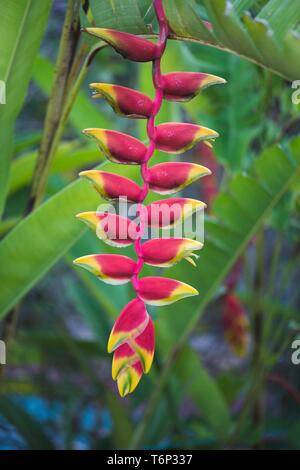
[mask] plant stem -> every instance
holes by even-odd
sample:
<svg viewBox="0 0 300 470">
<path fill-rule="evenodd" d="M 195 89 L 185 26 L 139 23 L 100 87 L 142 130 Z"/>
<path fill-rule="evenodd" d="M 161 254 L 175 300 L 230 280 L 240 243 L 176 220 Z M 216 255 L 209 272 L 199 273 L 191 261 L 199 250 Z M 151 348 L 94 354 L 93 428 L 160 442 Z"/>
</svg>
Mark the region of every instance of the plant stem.
<svg viewBox="0 0 300 470">
<path fill-rule="evenodd" d="M 74 57 L 79 33 L 78 24 L 76 20 L 77 11 L 75 12 L 76 0 L 68 0 L 68 4 L 62 33 L 55 70 L 55 74 L 50 97 L 48 103 L 44 125 L 42 139 L 40 145 L 36 166 L 34 171 L 28 204 L 26 210 L 26 214 L 30 213 L 34 208 L 38 206 L 43 197 L 46 185 L 48 173 L 57 142 L 54 138 L 57 134 L 57 130 L 61 120 L 62 111 L 66 102 L 67 92 L 66 86 Z"/>
<path fill-rule="evenodd" d="M 272 253 L 272 259 L 270 264 L 269 273 L 268 287 L 267 292 L 267 296 L 272 297 L 273 293 L 274 295 L 276 280 L 277 280 L 276 276 L 278 272 L 279 263 L 281 251 L 282 251 L 283 243 L 283 237 L 282 233 L 278 233 L 276 237 L 273 248 Z"/>
<path fill-rule="evenodd" d="M 256 382 L 256 376 L 263 372 L 263 359 L 262 355 L 263 349 L 263 340 L 264 336 L 263 332 L 264 324 L 263 312 L 261 304 L 261 300 L 263 292 L 264 280 L 264 229 L 262 228 L 257 235 L 256 244 L 256 263 L 255 292 L 255 301 L 253 319 L 253 342 L 254 340 L 253 352 L 251 361 L 252 379 Z M 262 432 L 264 417 L 263 381 L 262 378 L 261 386 L 258 390 L 254 404 L 253 415 L 253 421 L 256 428 L 261 432 Z M 257 445 L 262 446 L 261 441 Z"/>
</svg>

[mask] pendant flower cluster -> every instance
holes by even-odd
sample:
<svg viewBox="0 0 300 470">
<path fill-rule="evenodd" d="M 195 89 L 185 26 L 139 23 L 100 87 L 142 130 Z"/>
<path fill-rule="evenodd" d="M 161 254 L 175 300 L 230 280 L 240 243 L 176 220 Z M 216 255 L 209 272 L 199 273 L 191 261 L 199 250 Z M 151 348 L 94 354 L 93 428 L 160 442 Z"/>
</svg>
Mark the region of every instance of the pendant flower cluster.
<svg viewBox="0 0 300 470">
<path fill-rule="evenodd" d="M 119 116 L 147 120 L 148 145 L 133 137 L 116 131 L 96 128 L 86 129 L 82 132 L 93 138 L 110 161 L 122 164 L 140 165 L 143 187 L 138 186 L 133 180 L 108 172 L 92 170 L 80 172 L 80 175 L 89 179 L 101 196 L 113 201 L 123 197 L 137 204 L 139 219 L 137 224 L 125 217 L 107 212 L 85 212 L 78 215 L 98 236 L 111 246 L 124 247 L 134 244 L 137 257 L 136 262 L 129 257 L 113 254 L 99 254 L 83 256 L 73 262 L 89 270 L 105 283 L 116 284 L 132 283 L 137 296 L 127 304 L 115 322 L 108 343 L 108 351 L 113 353 L 112 376 L 117 382 L 120 395 L 125 396 L 135 389 L 143 374 L 150 370 L 154 355 L 155 343 L 153 322 L 146 309 L 146 305 L 166 305 L 186 297 L 198 294 L 197 290 L 185 283 L 165 277 L 138 277 L 144 264 L 166 268 L 184 259 L 195 265 L 195 251 L 203 248 L 200 242 L 185 238 L 154 238 L 141 243 L 145 227 L 169 228 L 193 213 L 204 208 L 205 204 L 197 200 L 186 198 L 174 198 L 156 201 L 144 207 L 143 203 L 150 190 L 162 195 L 175 193 L 199 178 L 211 174 L 210 170 L 200 165 L 188 162 L 160 163 L 149 168 L 148 164 L 156 149 L 173 154 L 183 153 L 197 143 L 218 137 L 216 132 L 203 126 L 181 123 L 166 123 L 155 126 L 155 118 L 160 110 L 163 99 L 173 101 L 188 101 L 209 85 L 226 82 L 221 78 L 203 73 L 177 72 L 161 74 L 161 59 L 165 50 L 169 31 L 162 0 L 154 0 L 153 4 L 160 28 L 158 44 L 128 33 L 102 28 L 86 28 L 86 32 L 105 41 L 124 57 L 132 61 L 153 63 L 153 82 L 156 93 L 154 100 L 135 90 L 113 84 L 91 83 L 94 98 L 104 98 Z M 172 211 L 171 220 L 165 220 L 160 211 L 162 206 Z"/>
</svg>

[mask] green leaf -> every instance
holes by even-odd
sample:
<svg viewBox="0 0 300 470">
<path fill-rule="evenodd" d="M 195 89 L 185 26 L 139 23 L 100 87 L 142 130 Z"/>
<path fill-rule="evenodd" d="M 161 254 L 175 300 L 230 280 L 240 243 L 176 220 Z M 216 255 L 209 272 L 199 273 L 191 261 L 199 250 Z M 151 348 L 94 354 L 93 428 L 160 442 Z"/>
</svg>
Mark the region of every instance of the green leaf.
<svg viewBox="0 0 300 470">
<path fill-rule="evenodd" d="M 261 124 L 257 124 L 261 120 L 259 112 L 261 107 L 262 95 L 259 86 L 258 73 L 257 68 L 251 64 L 241 60 L 235 56 L 225 57 L 227 66 L 228 82 L 225 87 L 220 90 L 219 95 L 218 111 L 216 114 L 214 108 L 211 120 L 211 125 L 216 129 L 223 129 L 222 138 L 215 143 L 216 152 L 221 162 L 235 171 L 242 168 L 246 170 L 249 163 L 249 152 L 251 143 L 259 131 Z M 247 99 L 241 107 L 240 99 L 243 93 L 247 95 Z"/>
<path fill-rule="evenodd" d="M 143 15 L 147 10 L 147 6 L 151 5 L 151 1 L 144 2 L 145 0 L 141 2 L 137 0 L 90 0 L 90 6 L 96 26 L 105 28 L 105 27 L 123 31 L 127 31 L 133 33 L 147 33 L 147 29 L 143 19 Z"/>
<path fill-rule="evenodd" d="M 276 39 L 279 41 L 283 39 L 287 32 L 298 24 L 300 20 L 300 0 L 270 0 L 263 8 L 259 14 L 257 18 L 261 20 L 267 21 L 275 35 Z"/>
<path fill-rule="evenodd" d="M 219 435 L 225 437 L 226 433 L 229 429 L 230 421 L 230 416 L 228 408 L 224 398 L 216 382 L 205 368 L 197 355 L 192 349 L 186 346 L 180 353 L 176 362 L 176 374 L 182 385 L 194 402 L 199 408 L 206 420 Z"/>
<path fill-rule="evenodd" d="M 170 26 L 173 32 L 179 37 L 187 39 L 195 40 L 199 37 L 211 44 L 217 44 L 217 43 L 213 36 L 206 27 L 201 19 L 197 14 L 196 6 L 194 0 L 188 0 L 184 2 L 180 0 L 164 0 L 164 5 Z"/>
<path fill-rule="evenodd" d="M 124 449 L 128 448 L 129 441 L 132 435 L 133 431 L 133 424 L 130 419 L 128 411 L 121 401 L 111 393 L 108 393 L 106 399 L 112 418 L 113 424 L 112 433 L 112 437 L 115 448 Z"/>
<path fill-rule="evenodd" d="M 78 147 L 78 143 L 62 143 L 59 147 L 53 159 L 50 169 L 50 174 L 60 174 L 65 172 L 83 168 L 102 159 L 102 154 L 94 147 Z M 19 190 L 30 183 L 33 173 L 37 157 L 37 152 L 33 151 L 25 154 L 13 160 L 10 173 L 8 194 L 11 194 Z"/>
<path fill-rule="evenodd" d="M 258 1 L 256 0 L 234 0 L 234 4 L 235 10 L 239 13 L 240 13 L 245 10 L 248 9 Z"/>
<path fill-rule="evenodd" d="M 79 92 L 77 96 L 69 117 L 69 121 L 74 128 L 76 130 L 80 133 L 85 128 L 94 127 L 96 122 L 98 127 L 110 128 L 112 125 L 109 118 L 104 113 L 100 113 L 97 109 L 97 106 L 93 104 L 87 93 L 83 92 Z M 38 55 L 35 61 L 33 71 L 33 79 L 38 86 L 47 96 L 50 94 L 54 73 L 54 66 L 50 61 L 42 56 Z"/>
<path fill-rule="evenodd" d="M 84 233 L 85 228 L 75 217 L 77 212 L 96 208 L 99 203 L 99 197 L 92 189 L 88 183 L 82 180 L 78 180 L 51 198 L 26 218 L 21 221 L 4 239 L 0 244 L 0 278 L 2 283 L 0 303 L 0 317 L 12 307 L 50 268 L 79 238 Z"/>
<path fill-rule="evenodd" d="M 54 450 L 53 444 L 46 435 L 41 424 L 39 423 L 29 414 L 15 401 L 13 401 L 7 397 L 1 395 L 0 400 L 0 414 L 4 417 L 15 427 L 18 432 L 24 439 L 28 445 L 29 449 L 36 450 Z"/>
<path fill-rule="evenodd" d="M 51 4 L 51 0 L 46 0 L 42 2 L 37 0 L 12 0 L 8 2 L 4 0 L 0 0 L 0 79 L 6 83 L 6 105 L 1 104 L 0 125 L 1 156 L 0 163 L 0 214 L 1 216 L 5 201 L 9 171 L 9 165 L 12 148 L 12 143 L 15 121 L 20 111 L 25 98 L 26 93 L 32 70 L 33 62 L 41 41 L 46 24 Z"/>
<path fill-rule="evenodd" d="M 228 48 L 233 50 L 235 49 L 241 55 L 246 55 L 250 54 L 257 61 L 259 61 L 261 57 L 259 52 L 255 47 L 252 40 L 251 40 L 240 22 L 232 5 L 225 0 L 211 1 L 205 0 L 206 9 L 213 26 L 213 31 L 219 42 L 226 46 Z"/>
</svg>

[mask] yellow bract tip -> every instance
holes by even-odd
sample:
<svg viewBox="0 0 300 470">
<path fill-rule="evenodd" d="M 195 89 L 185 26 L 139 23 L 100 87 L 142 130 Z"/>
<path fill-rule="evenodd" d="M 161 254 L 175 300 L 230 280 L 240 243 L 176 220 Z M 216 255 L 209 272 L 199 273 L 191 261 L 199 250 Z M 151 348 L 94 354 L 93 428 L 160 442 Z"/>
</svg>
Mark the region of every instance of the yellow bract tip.
<svg viewBox="0 0 300 470">
<path fill-rule="evenodd" d="M 95 258 L 96 255 L 87 255 L 78 258 L 73 261 L 74 264 L 82 267 L 86 269 L 99 277 L 102 273 L 100 267 Z"/>
<path fill-rule="evenodd" d="M 196 289 L 188 284 L 181 282 L 180 281 L 180 285 L 172 292 L 171 297 L 174 298 L 174 302 L 177 300 L 184 299 L 182 298 L 193 296 L 200 294 L 199 293 Z"/>
<path fill-rule="evenodd" d="M 202 81 L 201 86 L 202 90 L 203 89 L 209 86 L 217 84 L 224 84 L 228 82 L 224 79 L 220 77 L 210 74 Z"/>
<path fill-rule="evenodd" d="M 199 140 L 215 139 L 215 138 L 219 137 L 219 133 L 211 129 L 204 127 L 200 127 L 196 134 L 196 139 Z"/>
<path fill-rule="evenodd" d="M 109 30 L 105 28 L 91 28 L 89 27 L 84 29 L 84 32 L 88 32 L 87 33 L 100 38 L 101 39 L 105 40 L 105 41 L 113 39 L 112 38 L 112 36 Z"/>
<path fill-rule="evenodd" d="M 200 177 L 202 177 L 207 176 L 212 174 L 211 170 L 206 167 L 201 165 L 193 164 L 193 165 L 190 171 L 189 178 L 193 179 L 191 180 L 197 179 Z"/>
<path fill-rule="evenodd" d="M 106 131 L 105 129 L 95 128 L 87 128 L 82 131 L 83 134 L 93 138 L 104 143 L 106 142 Z"/>
<path fill-rule="evenodd" d="M 88 211 L 90 212 L 83 212 L 76 215 L 76 219 L 77 218 L 83 221 L 88 224 L 91 228 L 95 229 L 96 228 L 99 221 L 96 212 Z"/>
<path fill-rule="evenodd" d="M 86 171 L 81 171 L 79 174 L 79 176 L 86 178 L 90 181 L 97 185 L 97 187 L 102 183 L 102 179 L 101 174 L 102 173 L 97 170 L 84 170 Z"/>
<path fill-rule="evenodd" d="M 95 178 L 93 177 L 98 176 L 98 171 L 96 170 L 84 170 L 79 173 L 79 176 L 89 178 L 87 179 Z"/>
<path fill-rule="evenodd" d="M 94 83 L 90 84 L 90 87 L 93 91 L 93 98 L 106 98 L 110 101 L 113 98 L 115 98 L 113 91 L 113 85 L 105 83 Z"/>
<path fill-rule="evenodd" d="M 187 199 L 186 200 L 186 204 L 188 204 L 192 206 L 193 210 L 198 210 L 203 208 L 205 209 L 207 207 L 205 203 L 201 201 L 194 199 L 189 198 Z"/>
<path fill-rule="evenodd" d="M 197 240 L 189 239 L 185 239 L 184 244 L 184 246 L 185 250 L 190 252 L 193 251 L 199 250 L 203 248 L 203 243 Z"/>
</svg>

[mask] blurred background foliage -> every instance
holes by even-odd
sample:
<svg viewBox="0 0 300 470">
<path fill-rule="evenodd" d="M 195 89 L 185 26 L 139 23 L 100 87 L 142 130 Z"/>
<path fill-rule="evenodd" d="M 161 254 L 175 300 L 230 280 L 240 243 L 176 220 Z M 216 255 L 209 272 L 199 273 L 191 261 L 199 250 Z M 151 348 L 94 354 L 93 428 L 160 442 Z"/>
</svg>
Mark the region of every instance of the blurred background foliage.
<svg viewBox="0 0 300 470">
<path fill-rule="evenodd" d="M 77 180 L 79 170 L 100 166 L 139 181 L 139 168 L 119 166 L 106 161 L 100 151 L 80 134 L 84 127 L 113 128 L 145 139 L 145 123 L 118 118 L 105 102 L 91 100 L 88 85 L 92 82 L 110 82 L 132 87 L 152 96 L 151 64 L 128 63 L 102 43 L 80 34 L 80 27 L 90 24 L 152 36 L 157 30 L 150 0 L 30 0 L 0 0 L 0 79 L 7 83 L 6 105 L 0 105 L 0 206 L 4 211 L 0 226 L 0 316 L 2 320 L 1 338 L 7 342 L 7 366 L 1 365 L 0 440 L 1 449 L 23 449 L 212 448 L 299 448 L 300 381 L 297 366 L 291 363 L 292 343 L 300 333 L 299 309 L 300 203 L 300 129 L 299 104 L 293 104 L 291 82 L 300 78 L 300 0 L 187 0 L 164 0 L 174 40 L 170 40 L 163 61 L 163 71 L 200 71 L 219 75 L 229 82 L 225 85 L 210 88 L 188 104 L 164 103 L 157 122 L 180 121 L 200 123 L 221 133 L 212 151 L 204 153 L 201 144 L 182 157 L 209 166 L 215 174 L 189 188 L 189 194 L 206 201 L 205 245 L 197 268 L 182 263 L 166 271 L 166 275 L 190 283 L 201 291 L 199 296 L 151 312 L 156 324 L 157 348 L 154 366 L 133 395 L 121 400 L 110 377 L 111 358 L 106 352 L 106 342 L 114 319 L 133 294 L 131 286 L 118 287 L 118 291 L 72 265 L 72 259 L 83 254 L 114 251 L 95 238 L 73 216 L 80 211 L 94 209 L 102 201 L 86 182 Z M 241 317 L 248 329 L 235 329 L 235 341 L 229 340 L 225 321 Z M 167 155 L 157 152 L 156 161 L 166 161 Z M 147 267 L 144 272 L 152 274 L 156 269 Z"/>
</svg>

